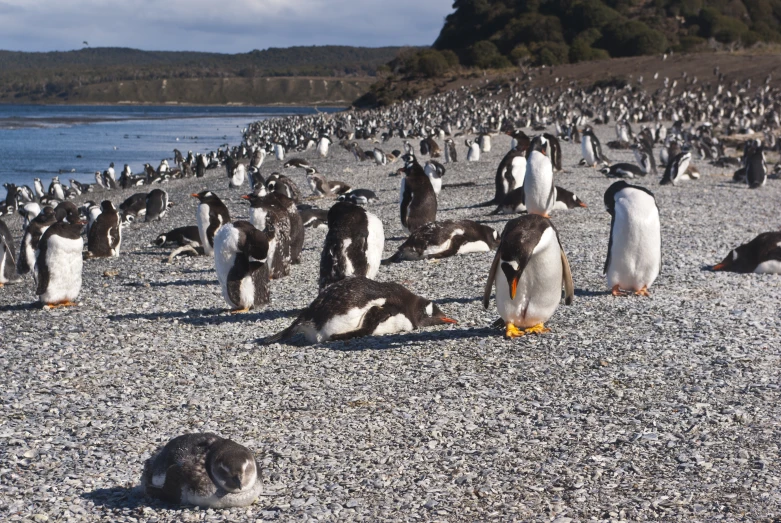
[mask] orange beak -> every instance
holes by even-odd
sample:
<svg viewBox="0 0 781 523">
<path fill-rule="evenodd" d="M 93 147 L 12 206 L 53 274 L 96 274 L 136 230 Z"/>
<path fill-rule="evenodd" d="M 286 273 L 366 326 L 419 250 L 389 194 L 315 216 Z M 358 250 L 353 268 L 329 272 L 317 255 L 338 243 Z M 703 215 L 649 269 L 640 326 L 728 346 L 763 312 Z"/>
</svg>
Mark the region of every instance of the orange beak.
<svg viewBox="0 0 781 523">
<path fill-rule="evenodd" d="M 250 196 L 248 195 L 242 195 L 241 197 L 242 199 L 249 200 L 250 198 Z"/>
<path fill-rule="evenodd" d="M 198 198 L 198 194 L 196 193 L 192 193 L 191 196 L 195 198 Z"/>
<path fill-rule="evenodd" d="M 514 300 L 516 295 L 518 282 L 519 280 L 519 276 L 517 276 L 511 281 L 510 294 L 511 300 Z"/>
<path fill-rule="evenodd" d="M 583 202 L 579 202 L 579 207 L 587 208 L 589 206 Z"/>
<path fill-rule="evenodd" d="M 457 324 L 458 322 L 454 319 L 446 317 L 442 318 L 440 318 L 441 321 L 448 324 Z"/>
<path fill-rule="evenodd" d="M 718 264 L 712 267 L 712 270 L 715 271 L 720 271 L 725 269 L 727 264 L 721 263 Z"/>
</svg>

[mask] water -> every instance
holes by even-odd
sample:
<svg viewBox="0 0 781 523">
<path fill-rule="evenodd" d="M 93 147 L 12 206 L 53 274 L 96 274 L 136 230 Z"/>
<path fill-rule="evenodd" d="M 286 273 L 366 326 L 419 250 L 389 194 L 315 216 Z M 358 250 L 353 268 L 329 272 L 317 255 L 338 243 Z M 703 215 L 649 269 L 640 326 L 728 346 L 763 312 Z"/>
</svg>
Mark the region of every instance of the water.
<svg viewBox="0 0 781 523">
<path fill-rule="evenodd" d="M 243 129 L 251 122 L 276 116 L 314 113 L 315 109 L 307 107 L 253 107 L 109 106 L 70 106 L 0 105 L 0 197 L 5 198 L 4 182 L 32 186 L 33 178 L 40 177 L 46 189 L 53 176 L 58 176 L 66 185 L 69 179 L 93 183 L 95 171 L 103 171 L 114 161 L 117 178 L 124 164 L 129 164 L 134 174 L 143 173 L 143 164 L 149 163 L 156 168 L 163 158 L 173 159 L 173 149 L 177 148 L 186 156 L 188 150 L 198 153 L 211 151 L 226 143 L 232 146 L 240 143 Z M 321 109 L 329 112 L 337 109 Z"/>
</svg>

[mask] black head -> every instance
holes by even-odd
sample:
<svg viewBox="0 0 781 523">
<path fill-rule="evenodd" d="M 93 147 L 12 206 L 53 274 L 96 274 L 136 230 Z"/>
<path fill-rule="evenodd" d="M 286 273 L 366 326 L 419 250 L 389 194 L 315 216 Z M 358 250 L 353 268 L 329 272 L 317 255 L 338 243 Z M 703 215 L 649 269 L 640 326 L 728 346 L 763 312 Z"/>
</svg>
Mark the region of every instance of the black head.
<svg viewBox="0 0 781 523">
<path fill-rule="evenodd" d="M 535 136 L 531 141 L 527 153 L 527 158 L 531 153 L 533 151 L 538 151 L 547 156 L 549 155 L 549 142 L 544 136 L 540 135 L 541 136 Z"/>
<path fill-rule="evenodd" d="M 105 200 L 100 204 L 101 212 L 105 213 L 108 212 L 116 212 L 116 209 L 113 203 L 109 200 Z"/>
<path fill-rule="evenodd" d="M 587 208 L 587 205 L 581 200 L 572 192 L 563 188 L 557 187 L 557 200 L 562 202 L 566 205 L 568 209 L 572 209 L 578 207 Z"/>
<path fill-rule="evenodd" d="M 54 211 L 58 222 L 73 224 L 81 223 L 81 216 L 77 207 L 71 202 L 63 202 L 58 205 Z"/>
<path fill-rule="evenodd" d="M 442 310 L 433 302 L 421 298 L 419 299 L 414 312 L 419 326 L 423 327 L 448 324 L 456 324 L 457 321 L 446 316 Z"/>
</svg>

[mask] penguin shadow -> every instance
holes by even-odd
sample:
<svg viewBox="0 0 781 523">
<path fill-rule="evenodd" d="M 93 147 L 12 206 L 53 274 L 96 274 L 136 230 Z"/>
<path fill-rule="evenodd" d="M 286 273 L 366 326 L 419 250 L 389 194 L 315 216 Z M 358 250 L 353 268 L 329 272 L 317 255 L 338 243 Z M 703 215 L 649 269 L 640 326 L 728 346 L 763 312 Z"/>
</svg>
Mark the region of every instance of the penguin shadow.
<svg viewBox="0 0 781 523">
<path fill-rule="evenodd" d="M 454 303 L 465 304 L 479 302 L 483 299 L 480 297 L 465 297 L 461 298 L 446 298 L 433 300 L 438 304 L 450 304 Z"/>
<path fill-rule="evenodd" d="M 177 280 L 165 282 L 149 282 L 150 287 L 157 287 L 180 286 L 203 285 L 217 285 L 219 284 L 218 280 L 212 280 L 201 279 L 197 280 Z M 135 283 L 127 285 L 136 285 Z"/>
<path fill-rule="evenodd" d="M 611 295 L 611 290 L 600 290 L 598 291 L 586 289 L 578 289 L 576 288 L 574 292 L 575 296 L 582 297 L 591 297 L 606 296 Z"/>
<path fill-rule="evenodd" d="M 300 310 L 262 310 L 236 314 L 231 314 L 228 308 L 206 308 L 204 309 L 191 309 L 185 312 L 175 311 L 148 313 L 132 313 L 107 316 L 110 321 L 145 320 L 154 321 L 162 319 L 176 319 L 183 323 L 194 325 L 214 325 L 252 322 L 292 317 L 298 314 Z"/>
<path fill-rule="evenodd" d="M 713 272 L 717 272 L 719 271 L 714 271 L 713 267 L 714 268 L 716 264 L 705 264 L 700 266 L 700 271 L 702 272 L 706 272 L 710 273 Z"/>
<path fill-rule="evenodd" d="M 42 306 L 40 302 L 31 302 L 29 303 L 13 304 L 0 306 L 0 312 L 14 312 L 31 310 L 42 309 Z"/>
<path fill-rule="evenodd" d="M 141 507 L 150 505 L 164 507 L 167 505 L 160 503 L 148 503 L 140 488 L 138 487 L 113 487 L 111 488 L 102 488 L 81 494 L 82 498 L 91 502 L 97 507 L 102 507 L 110 509 L 137 509 Z"/>
</svg>

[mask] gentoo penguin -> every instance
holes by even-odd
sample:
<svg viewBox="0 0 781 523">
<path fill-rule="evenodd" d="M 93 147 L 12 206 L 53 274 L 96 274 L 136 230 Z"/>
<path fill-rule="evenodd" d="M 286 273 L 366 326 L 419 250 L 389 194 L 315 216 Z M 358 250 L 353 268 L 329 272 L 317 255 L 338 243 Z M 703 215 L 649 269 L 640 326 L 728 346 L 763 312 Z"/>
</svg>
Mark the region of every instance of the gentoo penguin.
<svg viewBox="0 0 781 523">
<path fill-rule="evenodd" d="M 266 182 L 266 187 L 269 192 L 277 192 L 283 194 L 296 202 L 300 201 L 301 195 L 299 188 L 291 179 L 278 173 L 272 173 Z"/>
<path fill-rule="evenodd" d="M 691 159 L 691 152 L 687 151 L 678 154 L 668 162 L 662 179 L 660 183 L 662 185 L 667 185 L 671 184 L 674 186 L 682 180 L 686 180 L 691 179 L 690 175 L 686 173 Z"/>
<path fill-rule="evenodd" d="M 85 254 L 85 258 L 119 257 L 121 244 L 122 237 L 119 213 L 111 201 L 105 199 L 101 204 L 101 212 L 91 227 L 88 236 L 88 249 Z"/>
<path fill-rule="evenodd" d="M 49 227 L 57 222 L 57 219 L 53 208 L 45 205 L 40 214 L 31 220 L 23 235 L 19 256 L 17 263 L 17 272 L 20 274 L 27 274 L 34 267 L 35 261 L 35 254 L 42 236 Z"/>
<path fill-rule="evenodd" d="M 767 176 L 767 167 L 764 154 L 764 149 L 761 143 L 756 144 L 752 144 L 745 149 L 744 156 L 744 160 L 746 180 L 750 188 L 758 188 L 766 184 Z"/>
<path fill-rule="evenodd" d="M 711 268 L 715 271 L 725 271 L 743 273 L 781 274 L 781 232 L 766 232 L 759 235 L 748 243 L 741 245 L 730 251 L 723 261 Z"/>
<path fill-rule="evenodd" d="M 603 272 L 607 277 L 607 282 L 614 296 L 622 295 L 622 290 L 633 291 L 638 295 L 649 296 L 648 289 L 654 282 L 661 268 L 661 238 L 659 213 L 653 193 L 643 187 L 631 185 L 622 180 L 614 183 L 605 191 L 604 200 L 607 212 L 611 215 L 611 225 L 607 256 Z"/>
<path fill-rule="evenodd" d="M 327 220 L 328 210 L 315 208 L 310 206 L 310 207 L 303 208 L 299 205 L 298 210 L 304 227 L 315 228 L 317 229 L 322 228 L 327 228 Z"/>
<path fill-rule="evenodd" d="M 656 164 L 651 146 L 644 142 L 640 142 L 632 145 L 633 152 L 637 163 L 640 167 L 642 175 L 651 174 L 657 174 Z"/>
<path fill-rule="evenodd" d="M 363 336 L 389 334 L 413 330 L 420 327 L 458 323 L 445 316 L 436 304 L 412 293 L 400 284 L 389 282 L 379 282 L 362 277 L 351 277 L 342 280 L 326 288 L 309 306 L 305 308 L 289 327 L 278 333 L 264 339 L 262 343 L 267 344 L 286 340 L 300 333 L 311 343 L 351 339 Z"/>
<path fill-rule="evenodd" d="M 495 194 L 494 199 L 480 205 L 484 206 L 498 204 L 503 201 L 505 196 L 517 188 L 523 186 L 527 167 L 527 160 L 525 151 L 513 149 L 507 153 L 498 166 L 495 177 Z"/>
<path fill-rule="evenodd" d="M 0 287 L 7 283 L 13 282 L 16 278 L 16 261 L 15 259 L 13 238 L 9 229 L 3 220 L 0 219 Z"/>
<path fill-rule="evenodd" d="M 100 206 L 94 202 L 88 200 L 82 208 L 85 212 L 87 219 L 86 234 L 89 238 L 89 232 L 92 226 L 102 211 Z M 123 226 L 129 222 L 132 221 L 131 216 L 128 216 L 128 220 L 123 214 L 121 220 L 121 225 Z"/>
<path fill-rule="evenodd" d="M 258 498 L 262 488 L 258 475 L 260 468 L 250 450 L 234 441 L 209 433 L 197 433 L 176 437 L 160 448 L 145 462 L 141 482 L 145 495 L 168 503 L 192 505 L 217 509 L 248 506 Z"/>
<path fill-rule="evenodd" d="M 260 231 L 247 221 L 237 221 L 225 225 L 218 230 L 214 238 L 214 247 L 215 267 L 224 298 L 234 313 L 243 312 L 265 305 L 269 302 L 269 269 L 266 263 L 269 249 L 269 243 L 266 234 Z"/>
<path fill-rule="evenodd" d="M 425 163 L 424 172 L 429 179 L 436 195 L 439 195 L 442 185 L 442 178 L 446 171 L 445 167 L 440 163 L 434 160 L 430 160 Z"/>
<path fill-rule="evenodd" d="M 338 196 L 337 200 L 351 203 L 358 205 L 364 206 L 370 203 L 379 201 L 379 199 L 373 191 L 366 189 L 351 189 L 351 190 Z"/>
<path fill-rule="evenodd" d="M 403 231 L 409 233 L 426 224 L 436 220 L 437 204 L 437 197 L 431 184 L 423 169 L 413 155 L 407 157 L 404 169 L 405 177 L 401 180 L 400 197 L 400 214 Z"/>
<path fill-rule="evenodd" d="M 293 158 L 285 162 L 283 166 L 285 168 L 297 168 L 306 169 L 312 167 L 307 160 L 299 158 Z"/>
<path fill-rule="evenodd" d="M 553 168 L 557 171 L 563 171 L 562 162 L 562 152 L 559 139 L 555 136 L 549 133 L 543 133 L 543 137 L 548 141 L 548 156 L 550 157 Z"/>
<path fill-rule="evenodd" d="M 539 214 L 547 219 L 557 199 L 556 188 L 553 183 L 553 169 L 551 161 L 548 155 L 549 151 L 549 141 L 543 136 L 537 136 L 532 140 L 528 153 L 526 171 L 523 185 L 527 212 L 531 214 Z"/>
<path fill-rule="evenodd" d="M 278 161 L 283 161 L 285 157 L 285 148 L 282 144 L 276 143 L 274 144 L 273 145 L 273 149 L 275 157 Z"/>
<path fill-rule="evenodd" d="M 627 178 L 631 179 L 637 176 L 644 176 L 646 174 L 642 168 L 634 164 L 626 163 L 619 163 L 604 167 L 599 171 L 607 177 L 622 178 Z"/>
<path fill-rule="evenodd" d="M 385 239 L 383 225 L 378 217 L 359 206 L 344 202 L 337 202 L 328 211 L 328 229 L 320 259 L 320 268 L 319 287 L 320 293 L 328 286 L 347 277 L 360 276 L 372 279 L 376 276 L 379 270 Z"/>
<path fill-rule="evenodd" d="M 197 226 L 183 226 L 161 234 L 156 238 L 153 244 L 161 247 L 168 243 L 175 243 L 180 246 L 185 246 L 189 245 L 194 247 L 198 247 L 201 245 L 199 232 Z"/>
<path fill-rule="evenodd" d="M 488 252 L 496 248 L 499 243 L 498 233 L 491 227 L 469 220 L 447 221 L 429 223 L 415 230 L 390 258 L 382 261 L 383 265 L 406 260 L 415 260 L 444 258 L 460 254 Z"/>
<path fill-rule="evenodd" d="M 249 220 L 254 227 L 266 234 L 268 242 L 267 264 L 270 272 L 270 278 L 278 279 L 289 275 L 292 261 L 291 220 L 287 209 L 280 205 L 276 199 L 272 198 L 270 194 L 263 195 L 254 193 L 241 197 L 250 201 Z"/>
<path fill-rule="evenodd" d="M 387 155 L 379 148 L 375 147 L 372 152 L 376 165 L 386 165 L 388 161 Z"/>
<path fill-rule="evenodd" d="M 243 163 L 238 162 L 230 163 L 230 164 L 226 162 L 226 166 L 228 166 L 229 188 L 237 188 L 242 186 L 245 182 L 247 172 L 246 167 Z M 229 156 L 228 159 L 232 161 L 232 157 Z"/>
<path fill-rule="evenodd" d="M 331 187 L 325 176 L 318 172 L 315 168 L 307 167 L 306 170 L 306 176 L 314 197 L 323 198 L 332 194 Z"/>
<path fill-rule="evenodd" d="M 457 162 L 458 160 L 457 150 L 454 141 L 450 138 L 445 140 L 444 148 L 445 152 L 444 154 L 446 163 Z"/>
<path fill-rule="evenodd" d="M 170 205 L 168 194 L 165 190 L 159 189 L 154 189 L 147 194 L 145 201 L 145 222 L 160 221 L 165 215 Z"/>
<path fill-rule="evenodd" d="M 479 144 L 471 140 L 467 139 L 465 142 L 468 149 L 467 152 L 467 162 L 476 162 L 480 160 L 480 148 Z"/>
<path fill-rule="evenodd" d="M 147 207 L 146 202 L 148 194 L 146 193 L 136 193 L 125 199 L 119 206 L 119 210 L 123 213 L 123 222 L 130 222 L 145 215 L 147 211 Z"/>
<path fill-rule="evenodd" d="M 19 207 L 18 212 L 22 217 L 23 222 L 22 225 L 23 231 L 26 230 L 31 220 L 40 214 L 42 209 L 41 205 L 35 202 L 29 202 Z"/>
<path fill-rule="evenodd" d="M 65 200 L 65 195 L 63 187 L 60 182 L 58 177 L 55 176 L 52 180 L 49 187 L 48 192 L 49 196 L 58 200 Z"/>
<path fill-rule="evenodd" d="M 39 200 L 45 196 L 43 185 L 41 179 L 36 177 L 35 179 L 34 177 L 34 182 L 33 186 L 35 195 Z"/>
<path fill-rule="evenodd" d="M 52 225 L 48 228 L 39 241 L 34 268 L 37 285 L 36 293 L 44 307 L 54 308 L 64 306 L 73 306 L 81 288 L 83 263 L 82 259 L 83 241 L 81 235 L 82 223 L 77 222 L 72 224 L 59 222 Z"/>
<path fill-rule="evenodd" d="M 524 187 L 520 187 L 507 194 L 497 208 L 490 215 L 519 214 L 527 212 L 525 201 Z M 557 210 L 567 210 L 580 207 L 587 208 L 586 203 L 581 200 L 574 193 L 559 186 L 556 186 L 556 201 L 553 206 L 552 211 Z"/>
<path fill-rule="evenodd" d="M 268 193 L 265 188 L 261 187 L 255 194 L 260 197 L 265 197 L 264 201 L 275 204 L 280 208 L 287 212 L 289 220 L 290 256 L 291 263 L 296 264 L 300 264 L 300 256 L 303 249 L 304 239 L 305 234 L 303 221 L 295 201 L 280 192 L 274 192 Z M 276 228 L 285 230 L 286 226 L 283 224 L 276 225 L 272 223 Z M 260 222 L 262 220 L 257 216 L 255 216 L 256 221 Z"/>
<path fill-rule="evenodd" d="M 207 190 L 200 193 L 193 193 L 191 196 L 198 199 L 199 203 L 196 215 L 201 243 L 204 250 L 204 254 L 209 255 L 213 254 L 213 241 L 215 233 L 221 226 L 230 222 L 230 215 L 227 208 L 217 195 L 212 192 Z"/>
<path fill-rule="evenodd" d="M 324 158 L 328 155 L 330 146 L 332 143 L 330 139 L 326 136 L 322 136 L 319 140 L 317 144 L 317 152 L 320 158 Z"/>
<path fill-rule="evenodd" d="M 491 138 L 489 134 L 482 134 L 478 137 L 478 141 L 480 146 L 480 151 L 486 153 L 491 151 Z"/>
<path fill-rule="evenodd" d="M 582 154 L 586 165 L 593 168 L 606 160 L 602 152 L 601 145 L 593 130 L 589 125 L 582 131 L 581 146 Z"/>
<path fill-rule="evenodd" d="M 562 285 L 565 291 L 565 304 L 570 305 L 574 297 L 574 287 L 568 261 L 562 247 L 556 230 L 549 219 L 532 213 L 509 221 L 503 231 L 500 244 L 490 270 L 484 293 L 483 306 L 488 308 L 492 288 L 495 282 L 497 310 L 505 326 L 505 335 L 511 338 L 530 333 L 541 333 L 550 331 L 543 325 L 555 312 L 561 299 Z"/>
</svg>

